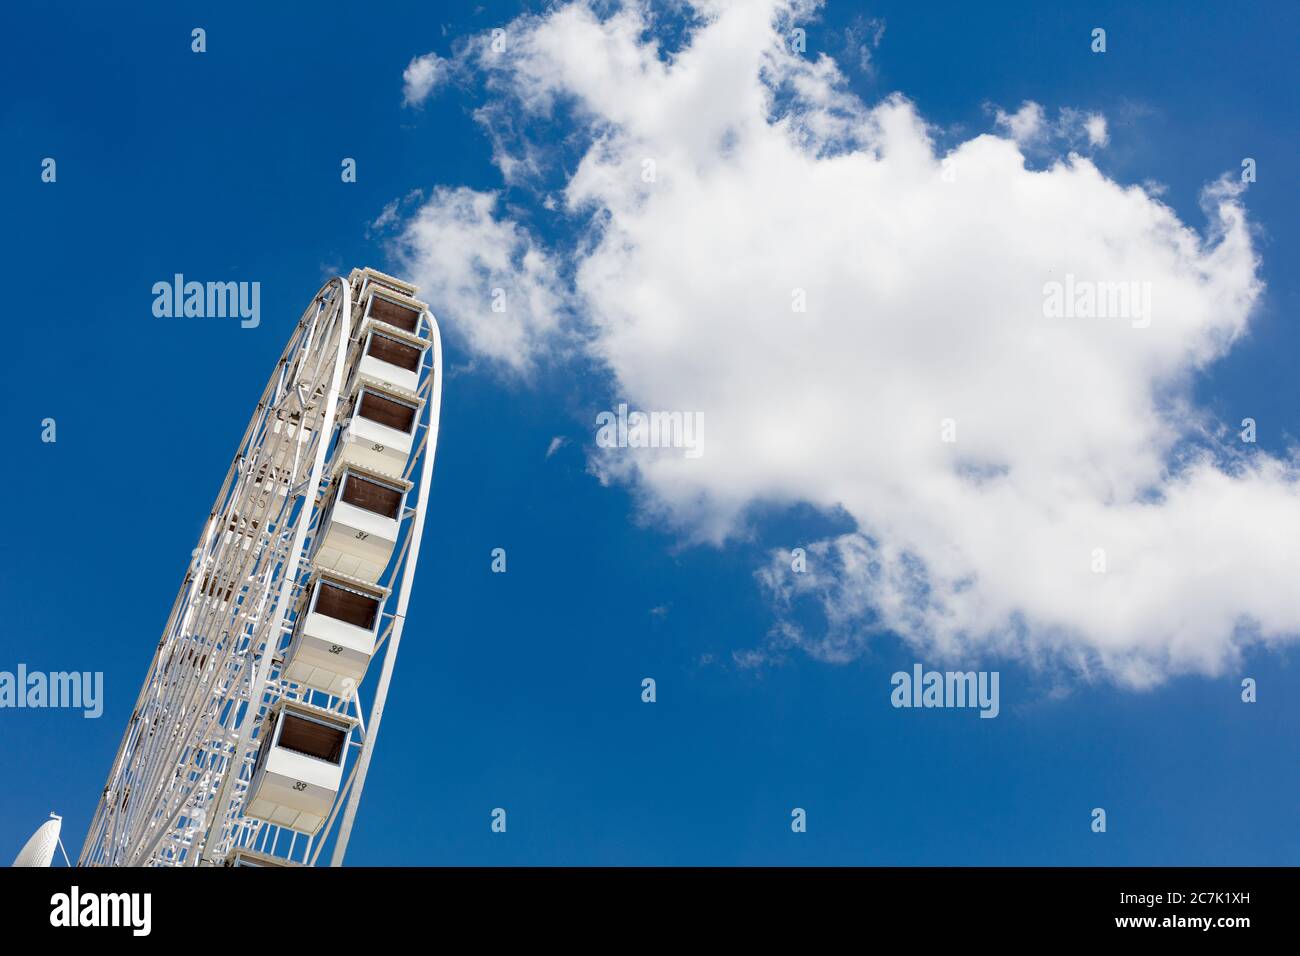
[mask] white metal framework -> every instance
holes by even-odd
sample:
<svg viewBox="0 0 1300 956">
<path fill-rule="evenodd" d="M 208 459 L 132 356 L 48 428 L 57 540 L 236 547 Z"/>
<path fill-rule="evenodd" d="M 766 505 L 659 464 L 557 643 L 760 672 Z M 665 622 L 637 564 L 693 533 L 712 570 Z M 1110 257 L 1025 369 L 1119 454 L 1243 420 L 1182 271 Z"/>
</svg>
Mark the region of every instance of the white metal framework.
<svg viewBox="0 0 1300 956">
<path fill-rule="evenodd" d="M 327 281 L 303 314 L 253 414 L 198 542 L 107 779 L 79 860 L 82 866 L 315 865 L 332 835 L 331 865 L 341 865 L 373 752 L 404 624 L 423 528 L 437 443 L 442 375 L 439 327 L 413 286 L 369 268 Z M 363 717 L 363 688 L 374 686 L 369 717 Z"/>
</svg>

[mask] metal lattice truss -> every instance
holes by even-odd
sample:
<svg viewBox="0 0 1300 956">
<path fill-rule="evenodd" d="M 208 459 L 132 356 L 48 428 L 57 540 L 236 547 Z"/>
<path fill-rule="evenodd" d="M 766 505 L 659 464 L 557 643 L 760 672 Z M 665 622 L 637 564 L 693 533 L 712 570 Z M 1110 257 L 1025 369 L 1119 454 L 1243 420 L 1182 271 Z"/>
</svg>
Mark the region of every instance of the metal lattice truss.
<svg viewBox="0 0 1300 956">
<path fill-rule="evenodd" d="M 333 835 L 332 866 L 342 862 L 376 739 L 400 639 L 419 551 L 437 440 L 442 373 L 439 328 L 412 286 L 368 268 L 325 283 L 303 314 L 254 412 L 198 542 L 119 748 L 80 856 L 81 865 L 115 866 L 264 865 L 314 864 Z M 366 598 L 374 596 L 373 649 L 353 681 L 299 664 L 290 678 L 295 629 L 304 626 L 320 574 Z M 271 769 L 260 766 L 275 743 L 275 716 L 285 708 L 346 738 L 335 769 L 304 745 L 283 751 L 307 769 L 291 771 L 288 790 L 323 801 L 327 814 L 277 807 L 269 782 Z M 393 513 L 391 558 L 376 557 L 367 531 L 341 528 L 342 483 L 348 470 L 401 498 Z M 411 410 L 406 448 L 374 440 L 373 422 L 360 419 L 380 407 Z M 369 719 L 362 715 L 362 691 L 375 684 Z M 250 807 L 250 792 L 259 786 L 271 796 Z"/>
</svg>

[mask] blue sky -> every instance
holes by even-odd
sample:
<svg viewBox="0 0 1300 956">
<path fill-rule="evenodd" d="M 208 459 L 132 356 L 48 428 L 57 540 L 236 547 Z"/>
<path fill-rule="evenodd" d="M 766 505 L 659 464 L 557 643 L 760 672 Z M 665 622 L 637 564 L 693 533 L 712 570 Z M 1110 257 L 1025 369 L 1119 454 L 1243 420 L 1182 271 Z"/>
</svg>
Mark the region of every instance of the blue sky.
<svg viewBox="0 0 1300 956">
<path fill-rule="evenodd" d="M 447 360 L 441 439 L 424 551 L 386 719 L 348 857 L 352 864 L 1292 864 L 1300 862 L 1300 714 L 1295 647 L 1253 648 L 1222 673 L 1177 675 L 1150 688 L 1000 659 L 1002 715 L 991 721 L 965 710 L 901 711 L 889 706 L 890 674 L 927 657 L 895 635 L 881 633 L 847 663 L 830 663 L 791 649 L 761 667 L 742 667 L 737 656 L 767 643 L 775 608 L 755 577 L 774 550 L 846 530 L 846 516 L 796 504 L 753 508 L 746 533 L 717 548 L 643 516 L 636 485 L 599 482 L 590 471 L 591 413 L 617 402 L 605 371 L 579 359 L 540 363 L 529 379 L 494 368 L 444 316 Z M 11 856 L 51 809 L 65 815 L 65 841 L 75 855 L 195 539 L 247 418 L 297 316 L 325 276 L 357 266 L 401 267 L 373 222 L 391 200 L 439 186 L 489 190 L 547 246 L 562 247 L 577 235 L 542 215 L 537 191 L 504 183 L 474 109 L 485 101 L 481 84 L 452 84 L 417 110 L 402 106 L 402 70 L 411 59 L 512 20 L 520 7 L 412 3 L 303 16 L 252 3 L 145 10 L 59 4 L 13 12 L 0 103 L 9 325 L 3 379 L 9 545 L 0 559 L 0 598 L 10 614 L 0 638 L 0 668 L 104 671 L 105 716 L 87 721 L 76 711 L 0 710 L 0 857 Z M 1040 4 L 831 4 L 808 27 L 808 49 L 842 58 L 849 88 L 869 104 L 902 91 L 948 147 L 992 128 L 991 105 L 1014 111 L 1024 100 L 1106 114 L 1111 144 L 1094 162 L 1119 184 L 1165 183 L 1163 199 L 1189 227 L 1204 228 L 1201 187 L 1253 156 L 1260 172 L 1245 196 L 1266 287 L 1246 337 L 1194 379 L 1196 401 L 1231 428 L 1247 414 L 1259 421 L 1259 451 L 1282 455 L 1300 433 L 1297 142 L 1295 7 L 1095 4 L 1071 16 Z M 155 319 L 150 287 L 178 272 L 199 279 L 260 281 L 262 322 L 255 330 L 221 319 Z M 869 72 L 850 66 L 843 33 L 864 15 L 886 23 Z M 1109 34 L 1105 56 L 1088 54 L 1088 32 L 1100 24 Z M 508 833 L 489 832 L 491 808 L 508 809 Z M 1258 680 L 1258 703 L 1239 701 L 1242 676 Z M 1090 809 L 1107 809 L 1108 833 L 1089 832 Z M 791 807 L 808 810 L 808 833 L 790 832 Z M 509 573 L 489 572 L 494 547 L 508 549 Z M 208 53 L 190 53 L 192 27 L 207 29 Z M 340 182 L 341 158 L 357 158 L 357 183 Z M 42 418 L 58 420 L 58 442 L 40 443 Z M 57 183 L 40 182 L 40 161 L 57 158 Z M 640 702 L 644 676 L 658 681 L 657 703 Z M 551 132 L 586 136 L 561 114 Z"/>
</svg>

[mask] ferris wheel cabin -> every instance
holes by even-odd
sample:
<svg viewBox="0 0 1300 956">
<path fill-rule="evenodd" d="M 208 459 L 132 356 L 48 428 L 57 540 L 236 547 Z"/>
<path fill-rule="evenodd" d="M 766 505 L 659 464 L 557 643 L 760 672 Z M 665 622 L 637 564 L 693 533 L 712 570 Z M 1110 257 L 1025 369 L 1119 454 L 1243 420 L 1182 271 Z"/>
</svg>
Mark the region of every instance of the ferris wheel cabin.
<svg viewBox="0 0 1300 956">
<path fill-rule="evenodd" d="M 304 454 L 313 437 L 313 430 L 309 425 L 303 426 L 299 412 L 295 411 L 282 416 L 277 416 L 271 426 L 271 435 L 280 440 L 271 463 L 283 471 L 287 471 L 291 469 L 296 458 Z"/>
<path fill-rule="evenodd" d="M 316 536 L 312 560 L 317 570 L 334 570 L 372 584 L 379 580 L 391 557 L 400 533 L 401 518 L 411 483 L 402 479 L 360 469 L 354 465 L 345 465 L 333 483 Z"/>
<path fill-rule="evenodd" d="M 234 851 L 222 865 L 226 867 L 288 868 L 301 867 L 302 864 L 280 857 L 243 848 Z"/>
<path fill-rule="evenodd" d="M 419 374 L 424 350 L 428 347 L 428 342 L 418 337 L 401 332 L 394 328 L 379 326 L 364 330 L 360 340 L 361 353 L 355 368 L 358 375 L 388 386 L 393 386 L 409 392 L 417 391 L 419 383 Z"/>
<path fill-rule="evenodd" d="M 420 322 L 425 304 L 405 295 L 390 291 L 382 286 L 372 285 L 360 303 L 364 309 L 362 322 L 372 321 L 382 323 L 417 336 L 420 330 Z"/>
<path fill-rule="evenodd" d="M 267 719 L 265 735 L 246 798 L 244 814 L 296 831 L 313 835 L 318 832 L 329 814 L 342 782 L 344 760 L 355 719 L 283 698 L 273 708 Z"/>
<path fill-rule="evenodd" d="M 370 267 L 353 269 L 348 278 L 353 290 L 353 301 L 360 303 L 371 286 L 376 286 L 409 298 L 414 298 L 418 291 L 418 287 L 403 280 Z"/>
<path fill-rule="evenodd" d="M 342 462 L 390 474 L 402 474 L 405 470 L 414 444 L 422 402 L 414 393 L 386 389 L 375 384 L 362 383 L 357 386 L 351 404 L 352 413 L 341 433 L 339 452 Z"/>
<path fill-rule="evenodd" d="M 295 683 L 336 696 L 345 696 L 363 680 L 376 646 L 387 590 L 366 586 L 346 578 L 329 574 L 317 574 L 299 609 L 292 640 L 284 658 L 284 676 Z"/>
</svg>

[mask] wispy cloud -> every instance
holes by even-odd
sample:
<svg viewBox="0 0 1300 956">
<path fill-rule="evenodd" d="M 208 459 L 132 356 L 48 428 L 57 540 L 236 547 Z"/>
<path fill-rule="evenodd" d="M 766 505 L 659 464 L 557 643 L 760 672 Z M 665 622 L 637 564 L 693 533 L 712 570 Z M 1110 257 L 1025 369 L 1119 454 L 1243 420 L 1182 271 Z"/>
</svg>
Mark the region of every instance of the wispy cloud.
<svg viewBox="0 0 1300 956">
<path fill-rule="evenodd" d="M 874 78 L 876 71 L 873 56 L 874 52 L 880 45 L 885 33 L 886 21 L 882 18 L 874 18 L 858 15 L 854 19 L 851 25 L 844 30 L 846 60 L 855 65 L 863 75 Z"/>
</svg>

